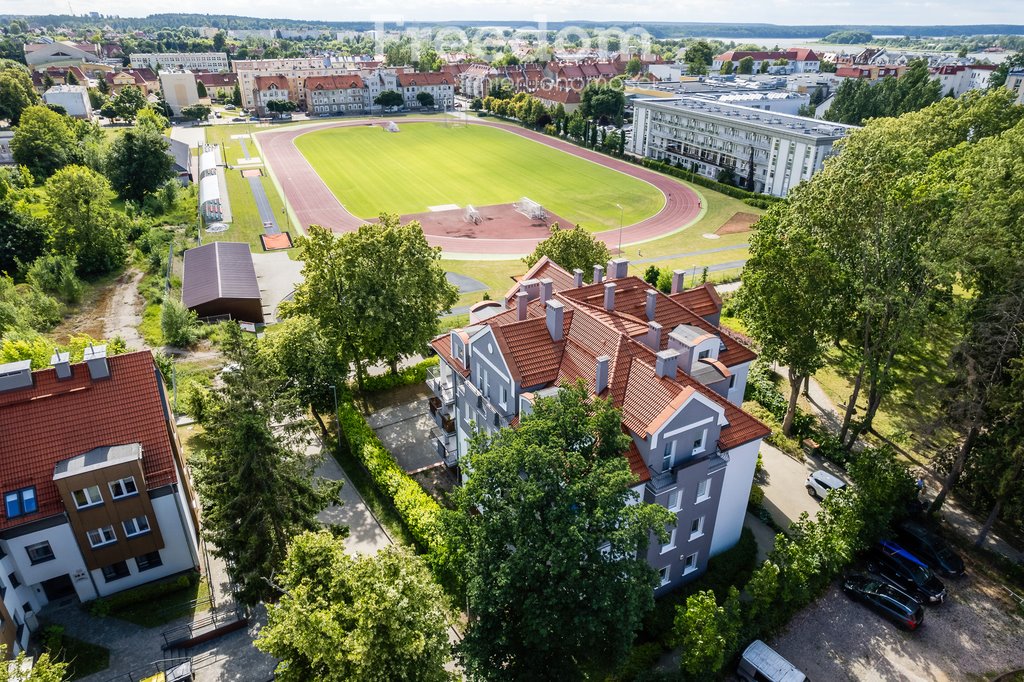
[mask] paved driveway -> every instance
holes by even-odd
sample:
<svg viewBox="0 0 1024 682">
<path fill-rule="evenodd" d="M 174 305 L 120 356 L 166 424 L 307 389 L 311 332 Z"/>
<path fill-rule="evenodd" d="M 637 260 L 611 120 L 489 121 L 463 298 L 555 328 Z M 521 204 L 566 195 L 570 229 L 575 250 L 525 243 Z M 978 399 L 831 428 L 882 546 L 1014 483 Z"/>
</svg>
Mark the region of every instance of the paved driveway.
<svg viewBox="0 0 1024 682">
<path fill-rule="evenodd" d="M 268 323 L 277 321 L 277 309 L 281 302 L 292 295 L 297 285 L 302 281 L 302 273 L 303 261 L 292 260 L 285 252 L 270 253 L 253 253 L 252 257 L 260 288 L 265 318 Z"/>
<path fill-rule="evenodd" d="M 428 410 L 427 399 L 429 395 L 424 385 L 423 390 L 412 400 L 395 405 L 381 408 L 369 415 L 367 420 L 387 449 L 406 472 L 413 472 L 441 464 L 442 460 L 438 454 L 430 432 L 435 423 Z"/>
<path fill-rule="evenodd" d="M 846 476 L 833 465 L 817 458 L 807 457 L 802 463 L 766 443 L 762 443 L 760 450 L 767 475 L 767 481 L 763 486 L 765 493 L 764 506 L 781 527 L 788 528 L 790 523 L 799 519 L 801 513 L 806 512 L 811 516 L 815 516 L 820 508 L 820 502 L 806 492 L 805 482 L 808 475 L 815 470 L 824 469 L 846 481 Z"/>
</svg>

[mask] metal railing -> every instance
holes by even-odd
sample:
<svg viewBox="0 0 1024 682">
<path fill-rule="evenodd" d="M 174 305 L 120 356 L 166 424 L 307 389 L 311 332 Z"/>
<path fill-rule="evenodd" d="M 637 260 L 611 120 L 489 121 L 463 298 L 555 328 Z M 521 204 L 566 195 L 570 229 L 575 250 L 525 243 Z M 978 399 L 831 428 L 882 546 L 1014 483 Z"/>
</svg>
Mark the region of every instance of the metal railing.
<svg viewBox="0 0 1024 682">
<path fill-rule="evenodd" d="M 106 679 L 102 682 L 139 682 L 144 679 L 163 672 L 166 677 L 167 682 L 178 682 L 192 679 L 192 657 L 175 657 L 159 660 L 121 674 Z"/>
<path fill-rule="evenodd" d="M 221 611 L 216 608 L 210 611 L 208 616 L 181 625 L 162 632 L 164 650 L 182 648 L 190 642 L 203 635 L 214 632 L 226 626 L 246 620 L 248 616 L 244 610 L 235 605 L 234 609 Z"/>
<path fill-rule="evenodd" d="M 446 378 L 443 376 L 439 367 L 436 366 L 428 369 L 426 382 L 436 396 L 446 404 L 452 404 L 455 400 L 455 390 L 450 375 Z"/>
<path fill-rule="evenodd" d="M 650 471 L 650 479 L 646 484 L 649 491 L 653 494 L 659 494 L 676 482 L 678 472 L 682 469 L 701 463 L 708 463 L 708 473 L 714 473 L 727 466 L 729 459 L 729 454 L 717 447 L 713 450 L 695 457 L 685 458 L 677 462 L 669 470 L 656 472 L 652 467 Z"/>
</svg>

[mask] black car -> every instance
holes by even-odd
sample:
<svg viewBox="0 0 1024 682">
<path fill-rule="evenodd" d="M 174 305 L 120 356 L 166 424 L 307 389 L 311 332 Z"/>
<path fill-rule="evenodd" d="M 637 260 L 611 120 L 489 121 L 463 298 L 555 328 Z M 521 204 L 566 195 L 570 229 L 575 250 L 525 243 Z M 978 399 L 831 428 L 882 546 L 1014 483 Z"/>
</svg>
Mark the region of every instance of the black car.
<svg viewBox="0 0 1024 682">
<path fill-rule="evenodd" d="M 897 533 L 901 546 L 923 561 L 936 572 L 949 577 L 962 577 L 965 573 L 965 566 L 961 557 L 951 550 L 944 540 L 925 526 L 919 523 L 908 521 L 900 525 Z"/>
<path fill-rule="evenodd" d="M 924 603 L 938 604 L 943 602 L 946 596 L 945 586 L 924 563 L 899 545 L 891 541 L 883 540 L 876 545 L 872 562 L 869 566 L 869 571 L 878 575 L 896 587 L 906 592 Z"/>
<path fill-rule="evenodd" d="M 843 591 L 853 599 L 861 602 L 905 629 L 912 631 L 923 625 L 924 609 L 920 602 L 901 590 L 878 577 L 861 573 L 855 573 L 845 577 L 842 584 Z"/>
</svg>

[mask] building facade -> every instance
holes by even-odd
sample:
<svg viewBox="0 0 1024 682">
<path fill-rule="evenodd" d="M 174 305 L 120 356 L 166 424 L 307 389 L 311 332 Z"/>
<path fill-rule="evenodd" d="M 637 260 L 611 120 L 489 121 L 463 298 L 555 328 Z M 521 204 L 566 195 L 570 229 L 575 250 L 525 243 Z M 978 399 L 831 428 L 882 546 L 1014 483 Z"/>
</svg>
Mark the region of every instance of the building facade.
<svg viewBox="0 0 1024 682">
<path fill-rule="evenodd" d="M 253 94 L 253 99 L 255 103 L 255 110 L 259 116 L 267 116 L 270 112 L 268 105 L 273 101 L 282 102 L 291 101 L 288 79 L 282 76 L 259 76 L 254 79 L 255 87 Z"/>
<path fill-rule="evenodd" d="M 451 109 L 454 104 L 454 80 L 445 73 L 435 72 L 416 72 L 412 73 L 396 73 L 398 92 L 403 96 L 406 108 L 419 109 L 421 105 L 417 98 L 420 93 L 427 93 L 432 96 L 436 107 L 442 109 Z"/>
<path fill-rule="evenodd" d="M 592 395 L 610 400 L 622 412 L 622 428 L 632 441 L 625 456 L 636 480 L 633 489 L 638 499 L 667 507 L 675 516 L 668 542 L 661 544 L 652 535 L 646 558 L 660 576 L 659 592 L 696 577 L 706 568 L 708 559 L 734 545 L 740 535 L 760 443 L 770 430 L 740 409 L 753 353 L 718 327 L 721 302 L 710 285 L 683 290 L 684 272 L 674 272 L 671 294 L 659 293 L 639 278 L 627 276 L 628 261 L 617 258 L 604 266 L 594 266 L 594 284 L 584 285 L 582 270 L 570 273 L 543 257 L 506 296 L 507 309 L 497 303 L 475 310 L 468 326 L 438 337 L 431 344 L 441 361 L 428 382 L 434 393 L 429 405 L 437 426 L 433 433 L 439 454 L 451 465 L 458 465 L 473 433 L 517 425 L 539 398 L 555 395 L 562 383 L 584 381 Z"/>
<path fill-rule="evenodd" d="M 711 70 L 718 73 L 726 62 L 732 62 L 734 71 L 738 68 L 739 62 L 745 58 L 750 57 L 753 61 L 753 73 L 761 72 L 763 62 L 767 62 L 770 66 L 785 59 L 787 72 L 794 73 L 805 73 L 816 72 L 820 70 L 820 58 L 813 50 L 806 48 L 791 48 L 780 51 L 748 51 L 732 50 L 715 56 L 712 61 Z"/>
<path fill-rule="evenodd" d="M 45 103 L 63 107 L 69 116 L 87 120 L 92 118 L 92 109 L 88 93 L 88 88 L 84 85 L 54 85 L 43 94 L 42 98 Z"/>
<path fill-rule="evenodd" d="M 182 109 L 200 103 L 195 77 L 191 71 L 164 71 L 159 74 L 159 81 L 164 99 L 172 111 L 174 116 L 181 116 Z"/>
<path fill-rule="evenodd" d="M 326 76 L 305 78 L 304 85 L 306 92 L 305 99 L 308 113 L 318 115 L 361 113 L 370 110 L 371 103 L 368 88 L 359 75 L 348 76 Z"/>
<path fill-rule="evenodd" d="M 36 627 L 35 614 L 50 601 L 73 600 L 87 601 L 197 567 L 199 563 L 195 498 L 187 477 L 171 411 L 150 351 L 107 357 L 103 346 L 87 348 L 83 363 L 71 364 L 66 353 L 53 356 L 52 367 L 32 372 L 29 361 L 0 365 L 0 430 L 5 436 L 0 458 L 3 475 L 4 514 L 0 520 L 0 590 L 2 601 L 0 634 L 12 656 L 26 647 L 29 631 Z"/>
<path fill-rule="evenodd" d="M 204 53 L 134 53 L 130 55 L 130 63 L 133 68 L 147 68 L 155 70 L 181 70 L 214 72 L 229 71 L 229 62 L 227 53 L 211 52 Z"/>
<path fill-rule="evenodd" d="M 751 190 L 782 197 L 803 180 L 807 180 L 822 167 L 825 159 L 834 153 L 833 144 L 857 127 L 707 100 L 695 96 L 675 99 L 639 100 L 634 101 L 633 135 L 628 148 L 634 154 L 682 165 L 709 178 L 717 179 L 723 171 L 730 171 L 737 180 L 753 179 Z"/>
<path fill-rule="evenodd" d="M 1016 69 L 1009 72 L 1006 79 L 1005 86 L 1006 87 L 1017 94 L 1016 104 L 1024 104 L 1024 69 Z"/>
</svg>

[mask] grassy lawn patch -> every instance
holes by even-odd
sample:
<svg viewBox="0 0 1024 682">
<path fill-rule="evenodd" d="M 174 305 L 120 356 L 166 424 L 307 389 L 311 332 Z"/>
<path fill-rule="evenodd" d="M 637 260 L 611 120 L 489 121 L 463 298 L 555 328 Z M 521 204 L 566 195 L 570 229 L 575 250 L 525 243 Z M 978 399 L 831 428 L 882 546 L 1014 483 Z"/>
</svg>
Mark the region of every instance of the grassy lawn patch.
<svg viewBox="0 0 1024 682">
<path fill-rule="evenodd" d="M 207 580 L 195 572 L 158 582 L 147 584 L 118 593 L 110 597 L 98 599 L 90 603 L 89 609 L 96 615 L 110 615 L 146 628 L 150 628 L 165 624 L 176 619 L 208 610 L 210 593 Z"/>
<path fill-rule="evenodd" d="M 553 212 L 590 230 L 602 230 L 618 227 L 620 215 L 616 202 L 625 207 L 623 222 L 628 225 L 657 213 L 664 204 L 663 194 L 647 183 L 500 129 L 477 126 L 448 127 L 427 123 L 401 124 L 401 133 L 390 134 L 375 126 L 327 129 L 297 137 L 296 144 L 341 202 L 354 215 L 371 219 L 383 211 L 404 214 L 426 212 L 429 206 L 448 204 L 484 206 L 509 203 L 527 195 Z"/>
<path fill-rule="evenodd" d="M 64 627 L 55 625 L 45 628 L 43 635 L 43 648 L 53 659 L 68 663 L 65 680 L 77 680 L 109 668 L 110 651 L 106 648 L 64 634 Z"/>
</svg>

